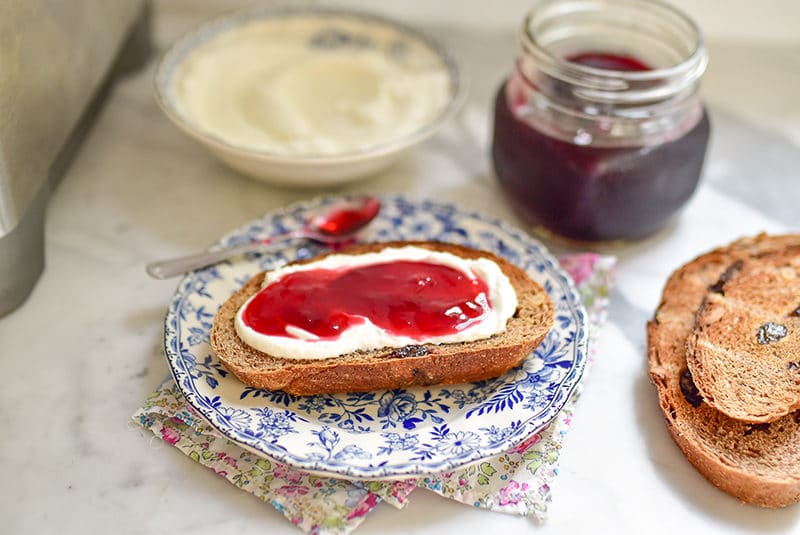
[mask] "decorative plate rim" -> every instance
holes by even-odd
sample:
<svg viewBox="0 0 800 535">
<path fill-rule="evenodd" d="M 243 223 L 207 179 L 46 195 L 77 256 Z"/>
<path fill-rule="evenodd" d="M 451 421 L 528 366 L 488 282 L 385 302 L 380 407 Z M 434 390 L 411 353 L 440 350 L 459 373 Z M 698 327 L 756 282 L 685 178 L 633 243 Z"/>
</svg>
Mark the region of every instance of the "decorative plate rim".
<svg viewBox="0 0 800 535">
<path fill-rule="evenodd" d="M 171 375 L 188 404 L 202 416 L 222 436 L 255 453 L 311 473 L 341 478 L 361 480 L 378 480 L 412 478 L 443 472 L 509 451 L 550 423 L 564 406 L 577 387 L 586 365 L 588 345 L 588 323 L 585 308 L 575 284 L 544 245 L 521 230 L 498 219 L 485 216 L 477 211 L 462 211 L 453 204 L 424 200 L 410 200 L 401 195 L 385 195 L 380 198 L 384 204 L 403 204 L 449 210 L 461 217 L 475 220 L 498 229 L 523 245 L 526 257 L 538 255 L 537 259 L 559 284 L 564 293 L 563 298 L 575 320 L 575 338 L 572 344 L 573 359 L 569 370 L 557 385 L 559 393 L 536 414 L 527 418 L 512 434 L 493 446 L 476 449 L 469 455 L 449 457 L 435 462 L 418 461 L 395 465 L 384 463 L 376 467 L 366 467 L 343 464 L 332 465 L 322 460 L 312 461 L 302 460 L 284 448 L 276 447 L 257 438 L 243 437 L 215 422 L 213 415 L 197 398 L 200 393 L 185 386 L 182 380 L 188 377 L 185 362 L 172 346 L 174 339 L 180 338 L 180 329 L 175 329 L 173 338 L 169 338 L 170 326 L 179 310 L 178 305 L 191 294 L 187 292 L 209 268 L 185 275 L 181 280 L 170 302 L 164 321 L 164 351 Z M 321 196 L 290 204 L 281 209 L 273 210 L 227 233 L 214 244 L 220 246 L 246 232 L 249 227 L 259 221 L 301 210 L 310 210 L 338 199 L 342 196 Z M 553 328 L 558 329 L 557 321 Z"/>
</svg>

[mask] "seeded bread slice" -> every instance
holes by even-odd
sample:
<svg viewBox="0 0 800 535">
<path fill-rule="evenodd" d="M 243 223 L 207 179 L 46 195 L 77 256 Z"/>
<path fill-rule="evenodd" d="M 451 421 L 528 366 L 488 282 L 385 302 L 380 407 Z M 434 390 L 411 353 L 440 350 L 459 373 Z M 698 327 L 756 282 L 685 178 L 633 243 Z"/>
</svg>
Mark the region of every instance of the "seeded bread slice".
<svg viewBox="0 0 800 535">
<path fill-rule="evenodd" d="M 708 292 L 696 315 L 694 330 L 687 340 L 687 362 L 695 383 L 706 402 L 730 417 L 753 423 L 771 422 L 800 408 L 800 248 L 789 248 L 776 254 L 736 261 L 726 269 L 724 277 Z"/>
<path fill-rule="evenodd" d="M 333 358 L 316 361 L 284 359 L 271 356 L 247 346 L 237 335 L 234 325 L 235 313 L 248 298 L 259 290 L 264 279 L 264 273 L 256 275 L 222 305 L 215 317 L 211 335 L 211 345 L 226 368 L 248 386 L 273 390 L 282 390 L 295 395 L 364 391 L 401 388 L 418 385 L 463 383 L 496 377 L 518 365 L 539 345 L 553 325 L 553 305 L 546 291 L 518 267 L 490 253 L 452 244 L 429 242 L 391 242 L 355 245 L 338 253 L 359 254 L 408 245 L 446 252 L 468 259 L 484 257 L 495 261 L 510 280 L 517 294 L 518 306 L 516 313 L 508 320 L 506 331 L 483 340 L 439 345 L 428 344 L 397 349 L 387 348 L 356 352 Z"/>
<path fill-rule="evenodd" d="M 796 412 L 768 424 L 751 424 L 730 418 L 706 403 L 696 388 L 687 366 L 685 345 L 694 325 L 695 314 L 709 288 L 719 281 L 726 268 L 736 261 L 771 254 L 800 243 L 800 235 L 778 237 L 761 235 L 754 238 L 740 240 L 728 246 L 704 254 L 675 271 L 666 283 L 661 301 L 652 320 L 647 324 L 649 369 L 651 379 L 657 390 L 661 407 L 671 436 L 697 470 L 714 485 L 744 502 L 771 508 L 781 507 L 800 501 L 800 415 Z"/>
</svg>

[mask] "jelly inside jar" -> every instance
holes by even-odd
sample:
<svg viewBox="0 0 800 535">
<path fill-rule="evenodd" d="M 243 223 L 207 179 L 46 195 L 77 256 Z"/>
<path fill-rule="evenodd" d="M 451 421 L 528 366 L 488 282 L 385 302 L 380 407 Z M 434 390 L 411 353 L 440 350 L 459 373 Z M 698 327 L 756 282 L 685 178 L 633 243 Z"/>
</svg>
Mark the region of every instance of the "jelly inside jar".
<svg viewBox="0 0 800 535">
<path fill-rule="evenodd" d="M 704 110 L 699 121 L 681 136 L 661 144 L 618 147 L 582 145 L 549 136 L 515 115 L 507 102 L 504 83 L 496 97 L 492 155 L 495 169 L 499 182 L 517 211 L 531 224 L 571 240 L 590 241 L 622 240 L 642 238 L 660 229 L 694 192 L 702 169 L 710 128 L 708 117 Z M 590 51 L 568 56 L 567 60 L 597 68 L 624 71 L 649 71 L 649 66 L 635 57 Z"/>
<path fill-rule="evenodd" d="M 618 54 L 594 51 L 588 51 L 570 55 L 565 58 L 568 62 L 576 63 L 595 68 L 609 70 L 614 70 L 627 72 L 644 71 L 652 70 L 650 66 L 641 60 L 633 56 L 622 54 Z"/>
</svg>

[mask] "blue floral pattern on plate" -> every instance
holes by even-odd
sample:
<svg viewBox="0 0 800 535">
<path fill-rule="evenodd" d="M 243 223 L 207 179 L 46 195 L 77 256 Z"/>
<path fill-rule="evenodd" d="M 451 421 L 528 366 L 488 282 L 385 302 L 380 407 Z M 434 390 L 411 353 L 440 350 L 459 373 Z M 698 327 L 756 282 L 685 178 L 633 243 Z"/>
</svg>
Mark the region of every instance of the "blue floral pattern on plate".
<svg viewBox="0 0 800 535">
<path fill-rule="evenodd" d="M 190 404 L 226 437 L 259 453 L 307 471 L 355 479 L 381 479 L 416 476 L 444 471 L 506 451 L 548 423 L 563 407 L 579 380 L 586 363 L 587 331 L 586 313 L 572 282 L 545 248 L 520 230 L 446 204 L 411 201 L 397 195 L 383 198 L 382 213 L 363 235 L 363 240 L 376 241 L 423 239 L 452 242 L 492 251 L 523 268 L 548 291 L 555 305 L 555 326 L 540 346 L 519 367 L 498 378 L 474 383 L 334 395 L 297 396 L 245 386 L 226 370 L 211 349 L 208 339 L 214 312 L 236 290 L 257 272 L 321 253 L 323 246 L 306 242 L 267 253 L 252 254 L 189 274 L 181 281 L 168 310 L 165 323 L 165 353 L 175 381 Z M 297 204 L 249 223 L 220 240 L 219 245 L 229 245 L 271 235 L 302 225 L 310 212 L 338 200 L 332 196 Z"/>
</svg>

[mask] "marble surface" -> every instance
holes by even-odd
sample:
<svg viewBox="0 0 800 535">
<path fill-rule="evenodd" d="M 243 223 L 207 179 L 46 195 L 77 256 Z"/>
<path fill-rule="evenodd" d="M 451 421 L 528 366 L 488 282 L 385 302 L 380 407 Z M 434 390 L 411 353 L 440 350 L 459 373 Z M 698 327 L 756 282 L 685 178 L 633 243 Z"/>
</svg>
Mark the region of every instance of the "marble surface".
<svg viewBox="0 0 800 535">
<path fill-rule="evenodd" d="M 177 283 L 149 279 L 142 268 L 147 261 L 202 249 L 226 232 L 266 211 L 322 191 L 290 191 L 269 187 L 228 171 L 168 123 L 157 108 L 151 92 L 152 61 L 146 69 L 123 80 L 114 90 L 87 142 L 50 202 L 46 231 L 46 271 L 26 304 L 0 321 L 0 356 L 5 380 L 0 392 L 0 422 L 6 438 L 0 448 L 0 532 L 29 533 L 300 533 L 269 506 L 236 489 L 131 423 L 129 417 L 168 372 L 160 349 L 163 315 Z M 532 532 L 537 533 L 797 533 L 800 529 L 800 507 L 769 511 L 743 505 L 712 487 L 688 464 L 668 435 L 646 373 L 644 324 L 656 306 L 665 278 L 679 264 L 714 246 L 757 231 L 799 230 L 800 166 L 800 42 L 792 37 L 732 32 L 747 16 L 734 9 L 717 17 L 738 17 L 727 25 L 715 20 L 709 25 L 726 31 L 708 35 L 712 61 L 703 90 L 714 120 L 714 138 L 702 186 L 676 222 L 653 238 L 615 250 L 620 259 L 609 324 L 602 334 L 598 355 L 566 443 L 549 519 L 541 525 L 527 519 L 480 511 L 417 490 L 404 511 L 380 506 L 356 533 Z M 336 191 L 395 192 L 450 201 L 519 224 L 497 189 L 488 157 L 491 95 L 511 64 L 515 49 L 515 31 L 526 3 L 508 3 L 488 24 L 480 24 L 481 2 L 468 2 L 445 18 L 434 5 L 429 18 L 422 1 L 405 14 L 400 2 L 384 8 L 434 34 L 457 53 L 472 81 L 469 99 L 462 113 L 412 155 L 381 175 Z M 156 3 L 155 35 L 161 47 L 198 22 L 230 7 L 231 3 L 176 0 Z M 796 4 L 776 1 L 787 8 L 765 16 L 797 16 Z"/>
</svg>

